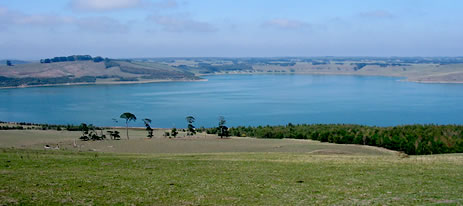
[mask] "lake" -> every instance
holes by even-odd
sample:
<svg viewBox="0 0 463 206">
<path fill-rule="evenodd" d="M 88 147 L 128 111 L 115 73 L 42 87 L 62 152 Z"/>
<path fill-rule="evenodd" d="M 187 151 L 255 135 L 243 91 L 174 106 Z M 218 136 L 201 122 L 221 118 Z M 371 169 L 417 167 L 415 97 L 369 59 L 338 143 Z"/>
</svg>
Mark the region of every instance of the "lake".
<svg viewBox="0 0 463 206">
<path fill-rule="evenodd" d="M 292 123 L 340 123 L 385 126 L 407 124 L 463 124 L 463 84 L 424 84 L 401 81 L 397 78 L 362 76 L 299 75 L 231 75 L 207 76 L 208 81 L 200 82 L 172 82 L 124 85 L 100 85 L 66 86 L 6 89 L 0 89 L 0 121 L 8 121 L 59 124 L 79 124 L 83 122 L 101 126 L 122 126 L 124 121 L 118 118 L 122 112 L 133 112 L 139 119 L 131 126 L 143 126 L 141 118 L 149 118 L 153 120 L 153 127 L 169 128 L 174 126 L 180 128 L 186 127 L 185 116 L 192 115 L 197 119 L 195 126 L 213 127 L 217 125 L 219 116 L 225 116 L 228 126 L 273 125 Z M 113 118 L 120 120 L 114 123 Z"/>
</svg>

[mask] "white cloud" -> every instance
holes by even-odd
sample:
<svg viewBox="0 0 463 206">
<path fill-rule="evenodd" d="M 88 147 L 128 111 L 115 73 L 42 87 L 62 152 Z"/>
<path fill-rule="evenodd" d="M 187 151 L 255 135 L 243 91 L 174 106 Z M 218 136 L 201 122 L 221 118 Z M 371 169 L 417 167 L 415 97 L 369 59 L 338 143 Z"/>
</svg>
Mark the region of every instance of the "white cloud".
<svg viewBox="0 0 463 206">
<path fill-rule="evenodd" d="M 164 31 L 173 32 L 213 32 L 218 31 L 216 27 L 206 22 L 197 21 L 187 17 L 188 16 L 150 16 L 146 19 L 153 22 L 154 22 L 159 25 L 161 25 Z"/>
<path fill-rule="evenodd" d="M 143 4 L 142 0 L 72 0 L 70 4 L 72 8 L 76 10 L 87 11 L 106 11 L 123 9 L 139 7 Z"/>
<path fill-rule="evenodd" d="M 73 17 L 64 16 L 49 14 L 38 14 L 30 15 L 17 11 L 12 11 L 4 7 L 0 7 L 0 23 L 3 23 L 5 25 L 29 25 L 48 26 L 52 26 L 71 23 L 75 20 Z"/>
<path fill-rule="evenodd" d="M 76 11 L 93 12 L 109 11 L 129 9 L 137 8 L 152 9 L 173 9 L 178 8 L 180 4 L 179 4 L 177 0 L 160 0 L 156 1 L 142 0 L 71 0 L 70 4 L 69 4 L 72 9 Z"/>
<path fill-rule="evenodd" d="M 291 30 L 295 30 L 309 28 L 311 27 L 311 23 L 310 25 L 309 23 L 297 20 L 286 19 L 278 18 L 279 19 L 274 19 L 264 22 L 263 25 L 265 27 L 271 27 L 281 29 Z"/>
<path fill-rule="evenodd" d="M 70 16 L 66 16 L 50 14 L 27 14 L 17 11 L 12 11 L 0 6 L 0 23 L 7 27 L 10 26 L 37 26 L 41 28 L 55 28 L 68 26 L 72 27 L 76 27 L 87 31 L 102 32 L 126 32 L 130 29 L 128 24 L 124 24 L 115 19 L 107 17 L 95 17 L 79 18 Z"/>
</svg>

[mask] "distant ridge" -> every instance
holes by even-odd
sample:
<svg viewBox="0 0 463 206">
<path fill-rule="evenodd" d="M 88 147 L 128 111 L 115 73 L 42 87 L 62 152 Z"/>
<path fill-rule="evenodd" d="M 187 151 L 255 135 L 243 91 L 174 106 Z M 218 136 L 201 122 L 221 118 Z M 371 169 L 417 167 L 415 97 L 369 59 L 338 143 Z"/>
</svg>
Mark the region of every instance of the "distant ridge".
<svg viewBox="0 0 463 206">
<path fill-rule="evenodd" d="M 125 83 L 130 82 L 134 83 L 141 82 L 164 81 L 198 80 L 194 73 L 175 68 L 165 64 L 159 63 L 133 62 L 129 60 L 116 60 L 97 56 L 93 57 L 89 55 L 73 55 L 65 57 L 55 57 L 48 59 L 43 59 L 38 63 L 13 64 L 13 66 L 0 65 L 0 87 L 20 87 L 65 84 L 89 84 L 96 83 L 100 84 L 117 83 Z"/>
<path fill-rule="evenodd" d="M 228 74 L 293 74 L 358 75 L 404 77 L 404 80 L 423 83 L 463 83 L 463 57 L 309 57 L 235 58 L 207 57 L 163 58 L 112 59 L 99 56 L 93 57 L 89 55 L 72 55 L 47 58 L 36 62 L 11 61 L 13 65 L 0 64 L 0 87 L 20 87 L 65 84 L 103 84 L 126 83 L 137 83 L 159 81 L 183 81 L 200 80 L 202 75 Z"/>
</svg>

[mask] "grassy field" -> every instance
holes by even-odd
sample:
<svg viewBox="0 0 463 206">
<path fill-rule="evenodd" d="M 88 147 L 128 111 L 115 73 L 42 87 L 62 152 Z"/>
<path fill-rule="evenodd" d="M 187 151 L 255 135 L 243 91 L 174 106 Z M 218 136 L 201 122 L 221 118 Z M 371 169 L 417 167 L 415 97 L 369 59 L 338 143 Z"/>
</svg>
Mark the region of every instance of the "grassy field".
<svg viewBox="0 0 463 206">
<path fill-rule="evenodd" d="M 459 155 L 417 156 L 402 159 L 395 156 L 315 155 L 300 153 L 231 153 L 209 154 L 141 154 L 135 155 L 19 150 L 4 149 L 0 154 L 0 159 L 2 163 L 0 187 L 0 204 L 83 204 L 111 205 L 116 204 L 197 205 L 289 205 L 334 204 L 346 205 L 355 204 L 365 205 L 388 204 L 402 205 L 421 204 L 462 204 L 463 156 Z"/>
<path fill-rule="evenodd" d="M 353 66 L 348 64 L 340 65 L 335 64 L 317 65 L 313 65 L 309 63 L 298 63 L 294 66 L 270 66 L 268 65 L 254 66 L 254 70 L 263 73 L 285 73 L 308 74 L 342 75 L 356 75 L 379 76 L 404 77 L 409 81 L 427 83 L 463 83 L 463 65 L 461 64 L 442 65 L 430 64 L 413 64 L 406 66 L 391 66 L 383 67 L 372 65 L 366 66 L 360 70 L 354 70 Z"/>
<path fill-rule="evenodd" d="M 58 204 L 99 205 L 129 204 L 148 205 L 309 205 L 317 204 L 328 205 L 405 205 L 440 204 L 463 205 L 463 154 L 402 157 L 395 152 L 378 148 L 353 145 L 337 145 L 312 141 L 251 139 L 241 138 L 221 139 L 211 135 L 201 134 L 195 137 L 183 137 L 176 139 L 161 137 L 163 130 L 156 130 L 156 138 L 149 140 L 144 138 L 145 132 L 141 130 L 131 130 L 131 140 L 92 142 L 77 142 L 77 148 L 72 145 L 79 133 L 58 131 L 0 131 L 0 163 L 0 204 L 12 205 L 17 204 L 52 205 Z M 61 146 L 59 150 L 43 150 L 44 143 Z"/>
<path fill-rule="evenodd" d="M 111 153 L 209 153 L 232 152 L 297 152 L 306 153 L 329 154 L 368 155 L 393 155 L 397 153 L 381 148 L 358 145 L 341 145 L 325 143 L 321 143 L 317 141 L 285 139 L 284 140 L 268 139 L 242 138 L 235 137 L 233 138 L 221 139 L 215 135 L 198 134 L 192 137 L 187 137 L 184 132 L 180 132 L 177 138 L 170 139 L 162 136 L 166 130 L 160 129 L 154 131 L 155 138 L 151 139 L 146 139 L 146 131 L 142 129 L 129 129 L 130 141 L 125 138 L 125 130 L 121 129 L 116 129 L 121 132 L 122 140 L 92 141 L 81 141 L 77 138 L 81 136 L 80 132 L 46 130 L 14 130 L 0 131 L 0 147 L 7 148 L 34 149 L 43 149 L 46 144 L 52 147 L 58 147 L 62 150 L 69 151 L 93 151 Z"/>
</svg>

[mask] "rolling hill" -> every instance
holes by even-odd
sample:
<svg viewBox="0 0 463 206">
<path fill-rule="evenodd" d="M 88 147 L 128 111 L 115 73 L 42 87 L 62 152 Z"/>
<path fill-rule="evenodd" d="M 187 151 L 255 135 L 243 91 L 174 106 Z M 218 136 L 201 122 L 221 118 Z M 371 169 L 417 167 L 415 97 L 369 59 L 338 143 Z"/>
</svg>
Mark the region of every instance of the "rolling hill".
<svg viewBox="0 0 463 206">
<path fill-rule="evenodd" d="M 416 57 L 393 57 L 389 58 L 373 57 L 336 57 L 300 58 L 295 57 L 267 58 L 149 58 L 142 58 L 125 60 L 94 57 L 87 55 L 74 55 L 66 57 L 56 57 L 49 59 L 43 59 L 36 62 L 12 61 L 13 65 L 0 64 L 0 87 L 19 87 L 72 84 L 103 84 L 126 83 L 138 83 L 162 81 L 182 81 L 199 80 L 201 75 L 226 74 L 311 74 L 338 75 L 365 75 L 402 77 L 408 81 L 427 83 L 463 83 L 463 57 L 436 57 L 432 58 Z"/>
<path fill-rule="evenodd" d="M 103 83 L 126 82 L 166 81 L 169 80 L 195 80 L 199 79 L 193 73 L 179 69 L 160 63 L 150 62 L 152 63 L 134 62 L 127 60 L 111 60 L 107 59 L 100 62 L 96 62 L 92 60 L 80 61 L 71 61 L 44 63 L 36 63 L 22 64 L 11 66 L 0 66 L 0 87 L 10 87 L 33 86 L 45 85 L 66 84 Z"/>
</svg>

